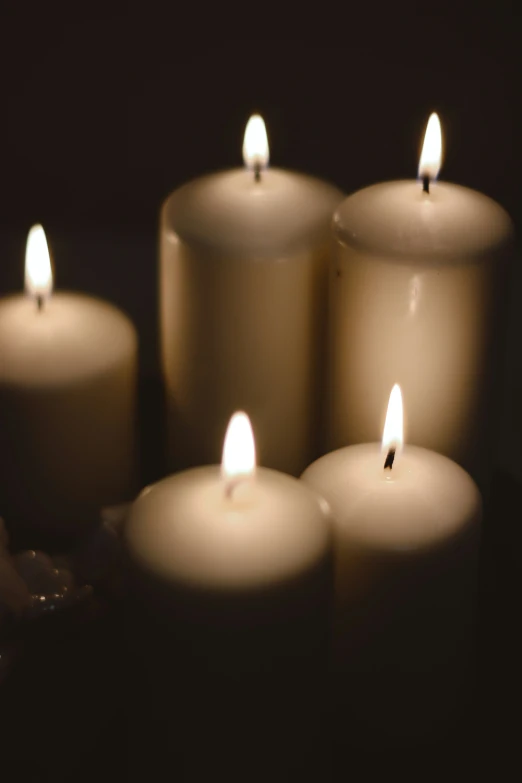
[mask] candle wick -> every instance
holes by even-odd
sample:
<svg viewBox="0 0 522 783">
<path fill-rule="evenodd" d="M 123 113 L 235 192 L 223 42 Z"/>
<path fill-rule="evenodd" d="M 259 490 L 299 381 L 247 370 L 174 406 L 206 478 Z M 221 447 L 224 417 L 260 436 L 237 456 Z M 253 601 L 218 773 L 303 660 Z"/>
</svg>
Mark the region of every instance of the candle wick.
<svg viewBox="0 0 522 783">
<path fill-rule="evenodd" d="M 230 500 L 238 487 L 245 482 L 252 480 L 252 476 L 247 474 L 239 474 L 233 477 L 232 477 L 225 481 L 225 497 Z"/>
<path fill-rule="evenodd" d="M 261 167 L 260 163 L 256 163 L 254 166 L 254 176 L 255 182 L 260 182 L 261 180 Z"/>
<path fill-rule="evenodd" d="M 387 454 L 387 456 L 384 465 L 384 469 L 392 469 L 395 457 L 396 452 L 396 448 L 390 448 Z"/>
<path fill-rule="evenodd" d="M 35 296 L 37 297 L 36 298 L 37 309 L 40 313 L 43 309 L 44 303 L 44 299 L 43 295 L 39 294 Z"/>
<path fill-rule="evenodd" d="M 236 478 L 225 483 L 225 496 L 227 499 L 231 499 L 234 492 L 236 488 L 240 482 L 240 478 Z"/>
<path fill-rule="evenodd" d="M 423 178 L 423 192 L 427 193 L 428 195 L 430 192 L 430 180 L 429 175 L 424 175 Z"/>
</svg>

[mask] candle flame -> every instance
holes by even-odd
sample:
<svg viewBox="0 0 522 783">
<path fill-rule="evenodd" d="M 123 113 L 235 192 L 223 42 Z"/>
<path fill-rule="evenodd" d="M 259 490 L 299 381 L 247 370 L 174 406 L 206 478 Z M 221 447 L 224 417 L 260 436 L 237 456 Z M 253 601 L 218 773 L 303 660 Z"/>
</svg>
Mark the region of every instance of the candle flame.
<svg viewBox="0 0 522 783">
<path fill-rule="evenodd" d="M 235 413 L 230 420 L 225 437 L 222 461 L 222 474 L 227 486 L 227 494 L 230 494 L 234 486 L 241 481 L 254 475 L 256 465 L 255 442 L 251 423 L 246 413 L 240 411 Z"/>
<path fill-rule="evenodd" d="M 263 119 L 260 115 L 256 114 L 251 116 L 247 124 L 244 136 L 243 149 L 243 158 L 245 166 L 250 169 L 265 169 L 269 161 L 269 148 L 266 127 Z"/>
<path fill-rule="evenodd" d="M 390 395 L 383 435 L 382 444 L 382 450 L 387 453 L 393 450 L 396 456 L 402 450 L 403 442 L 403 406 L 401 390 L 399 385 L 395 384 Z"/>
<path fill-rule="evenodd" d="M 28 234 L 25 259 L 25 287 L 26 293 L 37 298 L 48 298 L 52 292 L 53 280 L 50 258 L 47 242 L 44 230 L 41 225 L 37 224 L 32 227 Z"/>
<path fill-rule="evenodd" d="M 427 177 L 432 181 L 436 179 L 439 173 L 441 167 L 442 153 L 442 137 L 440 121 L 437 113 L 432 113 L 429 119 L 426 130 L 419 166 L 419 176 L 421 179 Z"/>
</svg>

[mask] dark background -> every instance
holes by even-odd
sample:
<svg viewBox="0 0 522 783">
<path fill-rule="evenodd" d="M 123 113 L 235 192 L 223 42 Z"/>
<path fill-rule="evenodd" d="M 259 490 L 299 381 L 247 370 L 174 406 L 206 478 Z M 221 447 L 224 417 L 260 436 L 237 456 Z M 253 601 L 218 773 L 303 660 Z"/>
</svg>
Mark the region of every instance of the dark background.
<svg viewBox="0 0 522 783">
<path fill-rule="evenodd" d="M 169 9 L 86 8 L 4 4 L 0 24 L 0 294 L 22 289 L 25 234 L 34 222 L 43 222 L 53 252 L 57 286 L 93 293 L 117 303 L 130 315 L 140 332 L 142 400 L 148 401 L 158 378 L 156 244 L 158 212 L 163 197 L 184 181 L 208 171 L 240 165 L 244 124 L 254 110 L 262 113 L 268 127 L 272 164 L 327 178 L 348 192 L 380 180 L 415 177 L 421 140 L 430 111 L 441 113 L 445 147 L 442 178 L 479 189 L 499 201 L 512 215 L 522 236 L 521 34 L 514 5 L 444 9 L 438 4 L 420 3 L 325 7 L 272 16 L 267 6 L 237 8 L 231 21 L 211 18 L 203 5 L 192 9 L 199 19 L 185 19 L 177 5 Z M 520 684 L 518 639 L 522 517 L 519 491 L 505 473 L 522 476 L 522 274 L 517 263 L 510 292 L 510 321 L 498 450 L 494 522 L 486 532 L 481 589 L 481 679 L 476 714 L 450 749 L 459 755 L 458 771 L 469 779 L 490 763 L 498 780 L 504 764 L 518 763 L 513 752 L 518 740 Z M 125 743 L 119 711 L 107 707 L 106 698 L 118 700 L 110 667 L 118 668 L 115 625 L 106 620 L 94 631 L 67 630 L 53 640 L 42 636 L 8 693 L 8 710 L 17 701 L 7 738 L 10 748 L 0 746 L 0 763 L 7 763 L 8 780 L 46 780 L 66 763 L 74 779 L 105 779 L 104 770 L 117 778 Z M 150 403 L 142 405 L 143 482 L 162 473 L 160 454 L 161 418 Z M 403 750 L 423 781 L 435 766 L 448 781 L 457 778 L 457 768 L 449 765 L 448 747 L 435 738 L 427 751 Z M 399 751 L 389 756 L 390 772 L 405 772 Z M 376 759 L 362 753 L 357 757 L 361 770 L 372 768 Z"/>
</svg>

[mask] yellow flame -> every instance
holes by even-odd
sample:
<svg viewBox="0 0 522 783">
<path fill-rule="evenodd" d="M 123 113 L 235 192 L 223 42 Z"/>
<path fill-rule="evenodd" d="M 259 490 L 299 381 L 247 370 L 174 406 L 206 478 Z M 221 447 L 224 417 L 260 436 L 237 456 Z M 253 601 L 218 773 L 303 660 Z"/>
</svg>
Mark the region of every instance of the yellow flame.
<svg viewBox="0 0 522 783">
<path fill-rule="evenodd" d="M 225 437 L 222 460 L 222 475 L 226 482 L 229 490 L 240 481 L 253 476 L 255 472 L 256 465 L 255 442 L 251 423 L 246 413 L 236 411 L 230 420 Z"/>
<path fill-rule="evenodd" d="M 396 452 L 396 456 L 402 450 L 403 442 L 403 406 L 401 390 L 399 385 L 395 384 L 390 395 L 383 435 L 382 444 L 382 448 L 383 452 L 388 451 L 393 448 Z"/>
<path fill-rule="evenodd" d="M 269 148 L 266 127 L 263 118 L 256 114 L 251 116 L 247 124 L 244 136 L 243 149 L 243 159 L 246 167 L 252 169 L 263 169 L 267 167 L 269 160 Z"/>
<path fill-rule="evenodd" d="M 424 142 L 419 165 L 419 177 L 423 178 L 427 176 L 431 180 L 435 180 L 439 173 L 441 167 L 442 153 L 442 137 L 440 121 L 437 113 L 432 113 L 428 122 L 425 134 Z"/>
<path fill-rule="evenodd" d="M 49 251 L 44 230 L 42 226 L 37 224 L 30 229 L 27 239 L 25 261 L 25 285 L 26 293 L 35 297 L 41 297 L 48 298 L 52 292 L 53 280 Z"/>
</svg>

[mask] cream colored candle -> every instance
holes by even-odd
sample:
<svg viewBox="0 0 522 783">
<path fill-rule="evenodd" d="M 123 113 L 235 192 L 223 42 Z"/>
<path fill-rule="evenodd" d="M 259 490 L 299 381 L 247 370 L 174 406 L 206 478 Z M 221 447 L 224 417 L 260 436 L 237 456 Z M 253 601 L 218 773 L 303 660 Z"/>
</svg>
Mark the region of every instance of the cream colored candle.
<svg viewBox="0 0 522 783">
<path fill-rule="evenodd" d="M 507 214 L 498 204 L 480 193 L 446 182 L 435 182 L 440 162 L 440 126 L 431 118 L 420 166 L 420 176 L 425 185 L 412 181 L 382 183 L 364 189 L 345 199 L 334 216 L 335 254 L 331 270 L 330 377 L 328 444 L 330 448 L 377 440 L 381 402 L 396 379 L 400 382 L 407 402 L 409 442 L 441 452 L 479 475 L 485 448 L 485 433 L 494 356 L 499 347 L 495 340 L 505 261 L 512 240 L 513 226 Z"/>
<path fill-rule="evenodd" d="M 162 207 L 160 234 L 160 286 L 162 363 L 167 393 L 170 464 L 177 468 L 217 462 L 223 422 L 238 408 L 247 408 L 259 437 L 258 448 L 262 465 L 298 475 L 315 455 L 323 375 L 322 364 L 330 220 L 343 195 L 335 188 L 312 177 L 267 167 L 268 145 L 262 119 L 253 117 L 246 130 L 244 153 L 246 168 L 216 173 L 192 181 L 170 195 Z"/>
<path fill-rule="evenodd" d="M 268 469 L 255 468 L 255 454 L 251 427 L 245 414 L 236 414 L 231 421 L 225 443 L 222 468 L 215 466 L 201 467 L 173 475 L 144 490 L 133 506 L 125 530 L 126 539 L 133 562 L 153 580 L 175 587 L 229 594 L 231 601 L 237 595 L 281 587 L 323 566 L 328 561 L 330 541 L 328 520 L 319 498 L 294 478 Z"/>
<path fill-rule="evenodd" d="M 402 402 L 399 387 L 395 387 L 391 396 L 383 444 L 360 444 L 331 452 L 311 465 L 303 475 L 303 481 L 329 501 L 334 521 L 335 593 L 334 659 L 339 684 L 347 677 L 351 708 L 358 711 L 360 721 L 377 725 L 388 734 L 429 731 L 434 723 L 452 720 L 473 666 L 472 645 L 478 573 L 478 552 L 481 496 L 470 475 L 450 459 L 423 448 L 408 446 L 402 450 Z"/>
<path fill-rule="evenodd" d="M 44 232 L 41 226 L 34 226 L 29 234 L 26 259 L 26 287 L 28 296 L 11 296 L 0 301 L 0 506 L 8 523 L 68 533 L 96 519 L 102 506 L 128 498 L 133 490 L 135 454 L 135 404 L 137 357 L 137 339 L 134 327 L 124 314 L 106 302 L 74 293 L 51 293 L 52 275 Z"/>
<path fill-rule="evenodd" d="M 244 414 L 236 414 L 230 423 L 221 466 L 202 467 L 175 474 L 144 490 L 133 506 L 124 532 L 130 561 L 132 612 L 129 627 L 129 649 L 137 654 L 137 665 L 146 682 L 136 719 L 154 723 L 146 759 L 169 750 L 168 737 L 177 736 L 180 747 L 188 750 L 193 780 L 211 778 L 217 765 L 238 781 L 256 753 L 261 753 L 256 766 L 268 773 L 292 764 L 305 746 L 317 745 L 323 717 L 321 710 L 327 664 L 332 568 L 330 523 L 323 502 L 299 480 L 266 468 L 256 469 L 251 427 Z M 231 735 L 235 741 L 232 755 L 229 751 Z M 158 711 L 158 699 L 166 704 Z"/>
</svg>

